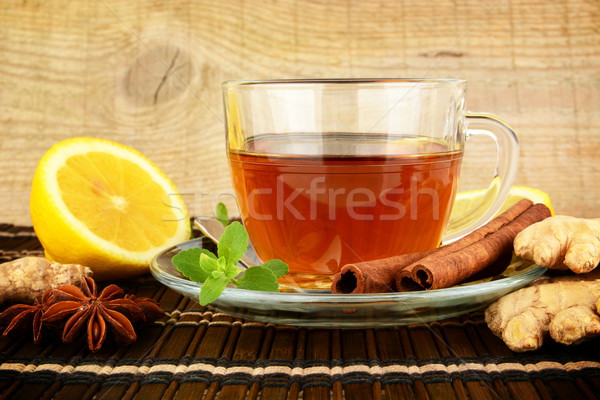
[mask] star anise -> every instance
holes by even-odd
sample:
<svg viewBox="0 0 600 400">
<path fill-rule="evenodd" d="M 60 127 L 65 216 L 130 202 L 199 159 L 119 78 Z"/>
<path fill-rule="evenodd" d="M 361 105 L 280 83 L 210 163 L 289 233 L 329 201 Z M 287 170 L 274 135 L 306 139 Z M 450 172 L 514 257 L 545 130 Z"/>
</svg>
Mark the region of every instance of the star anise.
<svg viewBox="0 0 600 400">
<path fill-rule="evenodd" d="M 146 321 L 150 315 L 146 314 L 145 309 L 140 306 L 132 299 L 124 297 L 124 291 L 116 285 L 108 285 L 98 296 L 96 284 L 92 278 L 87 277 L 82 280 L 81 289 L 71 285 L 64 285 L 52 291 L 56 301 L 44 314 L 42 321 L 50 323 L 55 323 L 67 318 L 62 335 L 62 340 L 68 343 L 81 335 L 86 326 L 88 346 L 93 352 L 99 350 L 106 339 L 109 332 L 113 334 L 118 344 L 131 344 L 137 337 L 132 322 L 139 320 Z"/>
<path fill-rule="evenodd" d="M 139 321 L 148 323 L 152 322 L 163 316 L 164 312 L 158 305 L 155 301 L 147 297 L 136 297 L 130 294 L 126 294 L 124 298 L 134 301 L 137 306 L 140 307 L 143 312 Z"/>
<path fill-rule="evenodd" d="M 33 305 L 25 304 L 17 304 L 10 307 L 0 314 L 0 326 L 7 326 L 3 333 L 3 336 L 25 332 L 33 326 L 33 339 L 36 344 L 40 342 L 43 323 L 41 317 L 54 301 L 52 290 L 48 290 L 43 293 L 41 301 L 36 299 Z"/>
</svg>

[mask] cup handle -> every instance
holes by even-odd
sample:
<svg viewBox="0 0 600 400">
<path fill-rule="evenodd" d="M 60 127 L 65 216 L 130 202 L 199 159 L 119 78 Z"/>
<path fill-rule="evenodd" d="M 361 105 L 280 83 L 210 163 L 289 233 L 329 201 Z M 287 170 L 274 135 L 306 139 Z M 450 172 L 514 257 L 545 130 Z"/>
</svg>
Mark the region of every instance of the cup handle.
<svg viewBox="0 0 600 400">
<path fill-rule="evenodd" d="M 460 238 L 488 222 L 498 213 L 508 196 L 517 172 L 518 160 L 518 140 L 513 130 L 497 116 L 481 113 L 466 113 L 466 120 L 467 124 L 466 139 L 479 135 L 487 136 L 493 139 L 497 146 L 497 158 L 495 174 L 482 199 L 469 210 L 459 217 L 450 220 L 442 241 L 444 245 Z"/>
</svg>

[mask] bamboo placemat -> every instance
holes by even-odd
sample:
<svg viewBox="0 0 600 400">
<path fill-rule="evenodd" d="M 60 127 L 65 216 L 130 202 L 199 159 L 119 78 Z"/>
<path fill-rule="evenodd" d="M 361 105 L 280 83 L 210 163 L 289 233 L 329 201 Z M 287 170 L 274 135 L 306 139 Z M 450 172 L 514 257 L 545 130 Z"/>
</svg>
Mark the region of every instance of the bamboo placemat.
<svg viewBox="0 0 600 400">
<path fill-rule="evenodd" d="M 479 313 L 433 323 L 394 328 L 343 330 L 310 329 L 257 323 L 213 312 L 161 285 L 149 275 L 131 282 L 118 284 L 133 294 L 154 298 L 168 314 L 164 318 L 138 332 L 138 341 L 127 347 L 106 346 L 97 353 L 91 353 L 83 340 L 69 344 L 49 340 L 35 346 L 29 338 L 0 338 L 0 399 L 213 399 L 259 398 L 264 399 L 342 399 L 390 399 L 401 398 L 430 399 L 508 399 L 595 398 L 600 391 L 600 338 L 578 346 L 569 347 L 548 343 L 539 351 L 521 354 L 513 353 L 490 332 Z M 27 255 L 42 255 L 41 247 L 31 228 L 0 224 L 0 262 Z"/>
</svg>

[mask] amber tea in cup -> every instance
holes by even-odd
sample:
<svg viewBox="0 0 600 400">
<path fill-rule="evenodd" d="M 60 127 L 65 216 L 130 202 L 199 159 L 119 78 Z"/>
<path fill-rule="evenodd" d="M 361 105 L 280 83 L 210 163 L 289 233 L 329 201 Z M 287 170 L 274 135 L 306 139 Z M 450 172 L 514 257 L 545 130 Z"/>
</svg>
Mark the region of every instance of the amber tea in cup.
<svg viewBox="0 0 600 400">
<path fill-rule="evenodd" d="M 465 82 L 458 80 L 348 80 L 227 82 L 224 86 L 227 126 L 228 151 L 233 183 L 241 216 L 257 254 L 263 260 L 278 258 L 289 264 L 291 280 L 301 287 L 325 287 L 334 275 L 344 264 L 371 260 L 435 248 L 443 241 L 459 237 L 488 221 L 501 206 L 508 193 L 516 164 L 516 140 L 512 131 L 494 117 L 481 115 L 465 116 L 470 125 L 467 130 L 463 109 Z M 456 221 L 449 221 L 457 187 L 466 136 L 483 133 L 496 139 L 500 147 L 497 170 L 488 196 L 493 199 Z"/>
</svg>

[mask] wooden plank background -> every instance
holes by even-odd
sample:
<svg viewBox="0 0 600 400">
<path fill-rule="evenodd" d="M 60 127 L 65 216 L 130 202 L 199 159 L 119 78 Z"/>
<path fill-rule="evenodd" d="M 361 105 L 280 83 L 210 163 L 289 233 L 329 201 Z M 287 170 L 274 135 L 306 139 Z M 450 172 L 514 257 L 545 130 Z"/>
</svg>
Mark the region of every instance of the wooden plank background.
<svg viewBox="0 0 600 400">
<path fill-rule="evenodd" d="M 214 202 L 231 194 L 224 142 L 220 85 L 223 80 L 296 77 L 451 77 L 469 80 L 468 109 L 498 113 L 516 129 L 521 142 L 520 172 L 516 184 L 538 187 L 550 193 L 558 213 L 600 217 L 600 168 L 596 158 L 600 151 L 600 2 L 596 0 L 500 0 L 304 1 L 282 0 L 248 1 L 175 0 L 171 1 L 96 0 L 6 1 L 0 4 L 0 221 L 29 225 L 28 201 L 30 183 L 37 161 L 53 142 L 80 135 L 108 138 L 138 148 L 163 169 L 176 183 L 193 214 L 209 214 Z M 469 145 L 461 184 L 466 188 L 484 184 L 491 169 L 483 167 L 492 147 L 484 142 Z"/>
</svg>

